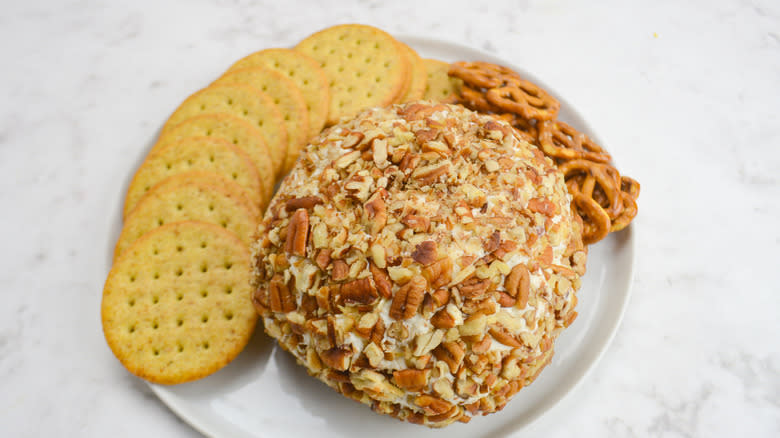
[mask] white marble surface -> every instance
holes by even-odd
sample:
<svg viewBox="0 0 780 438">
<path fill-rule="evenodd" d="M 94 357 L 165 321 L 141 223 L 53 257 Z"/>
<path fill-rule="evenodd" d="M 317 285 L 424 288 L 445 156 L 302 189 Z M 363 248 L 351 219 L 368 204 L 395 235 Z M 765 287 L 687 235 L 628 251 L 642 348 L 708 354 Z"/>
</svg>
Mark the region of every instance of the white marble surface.
<svg viewBox="0 0 780 438">
<path fill-rule="evenodd" d="M 99 303 L 122 193 L 132 167 L 168 113 L 188 94 L 205 84 L 238 57 L 260 48 L 290 45 L 312 31 L 340 22 L 355 21 L 377 25 L 391 32 L 434 36 L 495 52 L 535 73 L 569 99 L 594 126 L 625 172 L 641 181 L 640 213 L 635 222 L 638 253 L 633 297 L 617 338 L 593 373 L 557 410 L 517 436 L 681 437 L 780 436 L 780 287 L 777 280 L 780 233 L 780 3 L 773 1 L 624 2 L 492 1 L 485 7 L 474 1 L 416 2 L 318 2 L 314 3 L 229 1 L 157 2 L 39 1 L 5 3 L 0 18 L 0 207 L 0 291 L 0 435 L 11 437 L 58 436 L 198 436 L 160 403 L 143 383 L 129 376 L 113 358 L 100 332 Z"/>
</svg>

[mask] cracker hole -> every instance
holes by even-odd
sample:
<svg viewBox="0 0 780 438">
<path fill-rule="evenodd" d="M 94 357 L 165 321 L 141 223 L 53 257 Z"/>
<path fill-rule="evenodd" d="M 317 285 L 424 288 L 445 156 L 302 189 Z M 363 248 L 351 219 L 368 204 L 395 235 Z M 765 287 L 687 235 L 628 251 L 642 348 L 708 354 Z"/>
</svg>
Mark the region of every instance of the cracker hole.
<svg viewBox="0 0 780 438">
<path fill-rule="evenodd" d="M 177 326 L 180 327 L 183 325 L 183 319 L 179 318 L 178 320 L 177 318 Z"/>
<path fill-rule="evenodd" d="M 157 321 L 154 321 L 152 325 L 152 328 L 156 330 L 157 329 L 159 328 L 159 325 Z"/>
<path fill-rule="evenodd" d="M 159 301 L 159 297 L 157 296 L 153 296 L 153 300 L 152 298 L 153 304 L 157 304 Z"/>
<path fill-rule="evenodd" d="M 331 80 L 329 84 L 329 87 L 333 87 L 335 85 L 335 81 Z"/>
<path fill-rule="evenodd" d="M 308 85 L 309 83 L 310 82 L 306 79 L 304 79 L 303 82 L 304 85 Z"/>
<path fill-rule="evenodd" d="M 177 301 L 182 301 L 183 297 L 183 294 L 178 294 L 177 297 Z"/>
<path fill-rule="evenodd" d="M 171 163 L 166 163 L 166 167 L 169 171 L 172 167 Z"/>
<path fill-rule="evenodd" d="M 160 218 L 159 218 L 157 222 L 158 222 L 158 226 L 162 226 L 164 224 L 164 220 Z"/>
<path fill-rule="evenodd" d="M 209 319 L 208 316 L 209 315 L 203 315 L 201 319 L 202 323 L 207 323 Z"/>
<path fill-rule="evenodd" d="M 227 104 L 229 105 L 233 105 L 233 101 L 232 98 L 230 98 L 227 100 Z"/>
<path fill-rule="evenodd" d="M 131 283 L 135 281 L 136 279 L 137 278 L 133 275 L 132 274 L 129 278 L 129 280 Z"/>
<path fill-rule="evenodd" d="M 204 104 L 202 104 L 200 108 L 202 111 L 206 109 L 206 105 Z"/>
<path fill-rule="evenodd" d="M 225 318 L 225 319 L 229 321 L 233 319 L 233 315 L 234 316 L 232 312 L 228 312 L 224 314 Z"/>
<path fill-rule="evenodd" d="M 215 160 L 215 158 L 212 154 L 209 159 L 210 159 L 210 162 L 214 162 Z"/>
<path fill-rule="evenodd" d="M 193 160 L 189 159 L 188 158 L 187 163 L 190 166 L 192 166 L 193 162 Z"/>
<path fill-rule="evenodd" d="M 209 210 L 210 211 L 214 211 L 214 206 L 215 205 L 211 204 L 208 206 Z"/>
<path fill-rule="evenodd" d="M 258 126 L 262 127 L 264 123 L 264 121 L 263 120 L 259 120 L 258 122 Z"/>
<path fill-rule="evenodd" d="M 229 295 L 232 294 L 233 290 L 232 286 L 227 286 L 225 290 L 225 293 Z"/>
<path fill-rule="evenodd" d="M 347 55 L 347 58 L 351 59 L 353 56 L 353 55 L 350 51 Z"/>
<path fill-rule="evenodd" d="M 221 225 L 224 227 L 222 228 L 226 228 L 228 224 L 228 221 L 227 220 L 223 220 L 221 223 Z"/>
<path fill-rule="evenodd" d="M 331 54 L 335 54 L 335 49 L 330 49 L 329 53 Z"/>
<path fill-rule="evenodd" d="M 153 255 L 158 255 L 159 253 L 159 252 L 158 248 L 154 248 L 153 251 Z"/>
<path fill-rule="evenodd" d="M 339 40 L 343 41 L 346 37 L 346 34 L 343 34 L 339 36 Z"/>
<path fill-rule="evenodd" d="M 225 269 L 230 270 L 232 268 L 233 264 L 232 262 L 228 261 L 226 261 L 224 265 Z"/>
<path fill-rule="evenodd" d="M 290 119 L 290 115 L 288 114 L 287 114 L 284 116 L 284 120 L 287 121 L 291 120 Z"/>
<path fill-rule="evenodd" d="M 280 65 L 281 64 L 277 61 L 278 62 L 274 62 L 274 67 L 278 68 Z"/>
<path fill-rule="evenodd" d="M 179 245 L 178 244 L 176 248 L 177 252 L 182 252 L 184 248 L 182 247 L 184 246 Z"/>
<path fill-rule="evenodd" d="M 357 44 L 358 46 L 362 44 L 362 40 L 358 39 L 356 42 L 356 46 Z"/>
<path fill-rule="evenodd" d="M 208 342 L 204 342 L 203 345 L 203 349 L 208 350 L 209 348 L 209 344 Z"/>
<path fill-rule="evenodd" d="M 371 92 L 367 92 L 366 95 L 369 99 L 370 98 L 372 97 L 372 93 Z"/>
<path fill-rule="evenodd" d="M 382 79 L 382 78 L 378 76 L 378 77 L 375 78 L 375 82 L 378 83 L 380 83 Z"/>
<path fill-rule="evenodd" d="M 235 172 L 233 172 L 232 175 L 233 179 L 237 179 L 238 178 L 238 174 Z"/>
<path fill-rule="evenodd" d="M 263 84 L 261 88 L 262 90 L 263 91 L 267 91 L 268 87 L 268 86 L 264 84 L 264 86 Z"/>
<path fill-rule="evenodd" d="M 233 140 L 233 144 L 236 145 L 238 144 L 238 139 L 234 138 Z"/>
<path fill-rule="evenodd" d="M 379 49 L 380 47 L 379 43 L 375 43 L 374 47 L 375 49 Z"/>
<path fill-rule="evenodd" d="M 180 268 L 175 272 L 176 276 L 182 276 L 183 274 L 183 270 L 184 269 Z"/>
<path fill-rule="evenodd" d="M 179 344 L 178 345 L 178 352 L 181 353 L 185 350 L 184 349 L 183 345 Z"/>
<path fill-rule="evenodd" d="M 368 64 L 371 62 L 371 57 L 367 57 L 365 60 L 365 63 Z"/>
<path fill-rule="evenodd" d="M 204 290 L 201 291 L 201 296 L 204 298 L 208 297 L 208 291 Z"/>
<path fill-rule="evenodd" d="M 312 48 L 312 50 L 316 51 L 319 48 L 318 45 L 314 45 Z"/>
<path fill-rule="evenodd" d="M 290 70 L 289 72 L 289 76 L 292 77 L 295 75 L 295 71 L 294 70 Z"/>
<path fill-rule="evenodd" d="M 206 131 L 206 136 L 208 136 L 212 135 L 212 130 L 210 129 Z"/>
<path fill-rule="evenodd" d="M 153 275 L 153 279 L 159 279 L 159 272 L 155 272 Z"/>
<path fill-rule="evenodd" d="M 181 204 L 177 204 L 177 210 L 181 211 L 183 209 L 183 205 Z"/>
<path fill-rule="evenodd" d="M 132 325 L 128 328 L 128 332 L 130 333 L 134 333 L 135 331 L 135 327 L 136 326 Z"/>
<path fill-rule="evenodd" d="M 128 300 L 128 304 L 131 308 L 132 307 L 135 305 L 135 300 L 136 299 L 132 298 Z"/>
<path fill-rule="evenodd" d="M 356 72 L 356 77 L 359 78 L 362 76 L 362 72 Z"/>
<path fill-rule="evenodd" d="M 347 92 L 351 92 L 353 91 L 353 87 L 352 86 L 348 86 L 350 87 L 347 87 Z"/>
<path fill-rule="evenodd" d="M 154 356 L 159 356 L 160 353 L 159 350 L 155 349 L 153 351 Z"/>
<path fill-rule="evenodd" d="M 340 73 L 344 71 L 344 67 L 342 66 L 341 66 L 337 69 L 339 73 Z"/>
<path fill-rule="evenodd" d="M 324 67 L 326 66 L 326 62 L 324 61 L 321 62 L 321 67 L 325 68 Z"/>
<path fill-rule="evenodd" d="M 278 105 L 279 103 L 280 105 L 280 99 L 276 98 L 274 101 L 274 103 Z"/>
<path fill-rule="evenodd" d="M 206 266 L 205 264 L 201 266 L 201 271 L 202 273 L 206 273 L 208 270 L 207 264 Z"/>
<path fill-rule="evenodd" d="M 339 101 L 339 104 L 338 105 L 340 108 L 344 106 L 344 102 L 343 101 Z"/>
<path fill-rule="evenodd" d="M 201 248 L 205 248 L 207 247 L 207 243 L 204 241 L 203 243 L 202 241 L 200 246 Z"/>
<path fill-rule="evenodd" d="M 249 111 L 245 109 L 243 111 L 243 115 L 246 116 L 249 114 Z"/>
<path fill-rule="evenodd" d="M 445 89 L 443 91 L 443 95 L 445 95 L 445 96 L 449 94 L 449 90 Z"/>
</svg>

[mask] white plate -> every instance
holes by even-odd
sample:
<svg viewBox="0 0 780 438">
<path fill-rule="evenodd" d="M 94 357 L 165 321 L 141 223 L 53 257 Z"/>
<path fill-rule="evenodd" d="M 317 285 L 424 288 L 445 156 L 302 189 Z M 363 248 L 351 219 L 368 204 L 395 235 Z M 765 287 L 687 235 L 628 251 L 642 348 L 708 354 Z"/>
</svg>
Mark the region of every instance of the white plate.
<svg viewBox="0 0 780 438">
<path fill-rule="evenodd" d="M 578 319 L 557 339 L 553 361 L 532 385 L 519 392 L 503 411 L 484 417 L 476 417 L 468 424 L 457 423 L 442 430 L 432 430 L 373 413 L 367 406 L 349 400 L 306 374 L 290 355 L 280 349 L 258 328 L 250 344 L 231 364 L 215 374 L 199 381 L 175 386 L 149 385 L 159 398 L 184 420 L 207 436 L 239 438 L 244 437 L 314 436 L 318 438 L 339 437 L 424 437 L 445 435 L 449 438 L 512 435 L 549 410 L 578 385 L 598 361 L 611 341 L 619 325 L 628 301 L 633 274 L 634 241 L 631 226 L 590 248 L 588 270 L 579 293 Z M 460 45 L 418 37 L 400 38 L 417 50 L 421 56 L 449 61 L 466 60 L 482 60 L 510 66 L 561 100 L 560 118 L 597 139 L 594 132 L 571 106 L 546 85 L 524 69 L 484 52 Z"/>
</svg>

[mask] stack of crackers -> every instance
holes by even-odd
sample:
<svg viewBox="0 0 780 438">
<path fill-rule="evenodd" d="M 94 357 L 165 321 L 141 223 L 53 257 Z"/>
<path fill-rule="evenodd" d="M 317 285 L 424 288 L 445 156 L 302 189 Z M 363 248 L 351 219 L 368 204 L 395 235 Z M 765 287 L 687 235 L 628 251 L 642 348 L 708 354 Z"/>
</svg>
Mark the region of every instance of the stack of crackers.
<svg viewBox="0 0 780 438">
<path fill-rule="evenodd" d="M 341 25 L 325 29 L 304 39 L 293 49 L 268 49 L 250 54 L 234 63 L 212 84 L 188 97 L 169 117 L 156 142 L 129 185 L 124 204 L 124 226 L 115 248 L 114 263 L 103 290 L 102 315 L 104 334 L 112 351 L 130 372 L 151 382 L 170 384 L 186 382 L 209 375 L 226 365 L 246 346 L 258 319 L 250 300 L 250 256 L 248 247 L 279 178 L 287 173 L 306 144 L 324 128 L 367 108 L 417 100 L 453 101 L 461 81 L 448 76 L 449 63 L 421 58 L 413 49 L 379 29 L 363 25 Z"/>
</svg>

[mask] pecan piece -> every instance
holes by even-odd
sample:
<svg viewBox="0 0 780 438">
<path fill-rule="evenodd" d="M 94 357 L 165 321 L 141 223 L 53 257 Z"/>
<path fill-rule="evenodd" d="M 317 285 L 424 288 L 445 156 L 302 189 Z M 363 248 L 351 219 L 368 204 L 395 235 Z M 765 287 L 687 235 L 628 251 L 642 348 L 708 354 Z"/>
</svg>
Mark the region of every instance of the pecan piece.
<svg viewBox="0 0 780 438">
<path fill-rule="evenodd" d="M 319 204 L 323 204 L 323 200 L 317 196 L 304 196 L 306 197 L 293 198 L 289 199 L 285 204 L 285 209 L 289 212 L 295 211 L 300 208 L 306 209 L 310 209 Z"/>
<path fill-rule="evenodd" d="M 365 136 L 362 132 L 351 132 L 343 141 L 341 147 L 345 149 L 349 149 L 353 148 L 357 145 L 363 140 Z"/>
<path fill-rule="evenodd" d="M 440 307 L 445 305 L 449 302 L 450 294 L 449 290 L 441 288 L 431 294 L 432 300 L 436 307 Z"/>
<path fill-rule="evenodd" d="M 394 296 L 389 312 L 390 317 L 399 320 L 403 320 L 408 319 L 415 315 L 423 299 L 426 285 L 426 280 L 422 277 L 418 275 L 411 278 L 411 280 L 399 289 Z"/>
<path fill-rule="evenodd" d="M 421 392 L 427 385 L 428 377 L 430 370 L 405 369 L 403 370 L 398 370 L 393 372 L 393 383 L 399 387 L 409 392 Z"/>
<path fill-rule="evenodd" d="M 500 231 L 496 230 L 490 236 L 487 241 L 485 241 L 483 246 L 485 250 L 488 254 L 492 253 L 497 250 L 500 246 Z"/>
<path fill-rule="evenodd" d="M 336 347 L 320 352 L 319 351 L 319 356 L 323 363 L 334 370 L 345 371 L 349 368 L 352 351 L 350 347 L 346 346 L 339 346 L 341 347 Z"/>
<path fill-rule="evenodd" d="M 430 320 L 431 324 L 436 328 L 443 329 L 447 329 L 455 327 L 455 321 L 453 317 L 449 314 L 445 308 L 440 310 L 433 315 Z"/>
<path fill-rule="evenodd" d="M 331 254 L 333 250 L 328 248 L 329 249 L 323 249 L 318 252 L 315 258 L 315 263 L 320 269 L 325 270 L 331 261 Z"/>
<path fill-rule="evenodd" d="M 530 274 L 528 269 L 525 265 L 519 264 L 512 268 L 512 269 L 506 278 L 504 284 L 507 293 L 512 297 L 518 299 L 515 305 L 519 308 L 523 308 L 526 307 L 528 301 L 530 285 Z"/>
<path fill-rule="evenodd" d="M 380 317 L 376 323 L 371 330 L 368 337 L 369 341 L 375 343 L 376 345 L 380 345 L 384 337 L 385 331 L 385 326 L 383 321 Z"/>
<path fill-rule="evenodd" d="M 378 297 L 377 290 L 371 283 L 370 279 L 367 277 L 345 283 L 341 286 L 340 297 L 343 304 L 352 304 L 367 305 L 373 303 Z"/>
<path fill-rule="evenodd" d="M 405 154 L 399 165 L 400 172 L 406 173 L 408 170 L 416 168 L 417 165 L 421 159 L 419 155 L 410 152 Z"/>
<path fill-rule="evenodd" d="M 411 255 L 414 260 L 424 266 L 428 266 L 437 260 L 437 246 L 436 242 L 432 241 L 424 241 L 417 245 Z"/>
<path fill-rule="evenodd" d="M 555 213 L 556 208 L 554 203 L 548 199 L 544 198 L 533 198 L 528 201 L 528 209 L 533 212 L 542 214 L 545 216 L 552 217 Z"/>
<path fill-rule="evenodd" d="M 489 279 L 480 280 L 476 277 L 467 280 L 459 284 L 458 288 L 461 294 L 465 298 L 474 298 L 482 296 L 488 289 L 491 283 Z"/>
<path fill-rule="evenodd" d="M 346 279 L 349 272 L 349 267 L 342 259 L 338 259 L 333 261 L 332 265 L 331 278 L 335 281 L 340 281 Z"/>
<path fill-rule="evenodd" d="M 383 188 L 373 193 L 364 205 L 364 210 L 371 221 L 370 234 L 375 235 L 384 228 L 387 221 L 386 204 L 385 206 L 384 198 L 387 193 Z"/>
<path fill-rule="evenodd" d="M 385 270 L 378 267 L 372 262 L 369 266 L 370 271 L 373 277 L 375 285 L 377 290 L 383 297 L 388 298 L 392 297 L 392 283 L 389 276 Z"/>
<path fill-rule="evenodd" d="M 423 409 L 426 415 L 440 415 L 449 412 L 453 405 L 442 399 L 427 394 L 423 394 L 415 398 L 415 404 Z"/>
<path fill-rule="evenodd" d="M 451 166 L 449 162 L 442 163 L 437 163 L 417 168 L 412 172 L 411 176 L 421 184 L 424 185 L 429 185 L 433 183 L 441 176 L 449 172 Z"/>
<path fill-rule="evenodd" d="M 309 217 L 306 209 L 300 208 L 296 210 L 291 219 L 287 229 L 287 234 L 285 244 L 285 252 L 302 257 L 306 257 L 306 247 L 309 229 Z"/>
<path fill-rule="evenodd" d="M 401 223 L 417 232 L 426 232 L 430 225 L 430 220 L 428 217 L 409 214 L 401 219 Z"/>
<path fill-rule="evenodd" d="M 460 366 L 465 355 L 465 352 L 462 346 L 456 342 L 444 342 L 435 349 L 433 351 L 434 356 L 448 365 L 451 373 L 456 373 Z"/>
<path fill-rule="evenodd" d="M 269 286 L 270 309 L 274 312 L 282 312 L 286 313 L 296 310 L 296 302 L 288 286 L 284 281 L 284 276 L 281 274 L 275 274 L 271 280 Z"/>
<path fill-rule="evenodd" d="M 497 341 L 502 344 L 515 348 L 519 348 L 524 345 L 519 341 L 507 331 L 504 327 L 500 326 L 491 326 L 488 330 L 489 334 Z"/>
<path fill-rule="evenodd" d="M 267 288 L 261 287 L 255 290 L 252 295 L 252 303 L 256 311 L 259 315 L 263 315 L 267 312 L 270 305 L 269 301 L 268 292 Z"/>
<path fill-rule="evenodd" d="M 421 129 L 414 132 L 416 138 L 419 144 L 423 144 L 427 142 L 435 139 L 439 135 L 440 131 L 436 129 Z"/>
<path fill-rule="evenodd" d="M 451 279 L 451 275 L 452 261 L 448 256 L 427 266 L 422 270 L 422 274 L 429 283 L 432 288 L 438 288 L 448 284 Z"/>
</svg>

